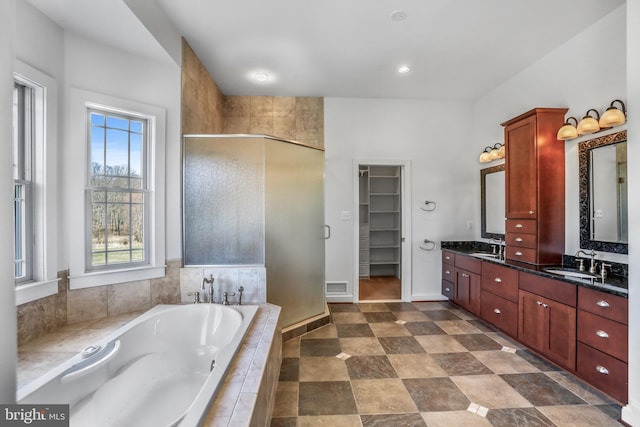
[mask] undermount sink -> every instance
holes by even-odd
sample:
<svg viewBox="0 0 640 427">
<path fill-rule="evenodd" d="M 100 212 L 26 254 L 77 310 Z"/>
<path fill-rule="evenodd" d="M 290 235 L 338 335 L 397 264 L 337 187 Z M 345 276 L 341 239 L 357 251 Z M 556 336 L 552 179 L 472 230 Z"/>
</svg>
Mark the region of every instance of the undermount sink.
<svg viewBox="0 0 640 427">
<path fill-rule="evenodd" d="M 469 254 L 472 256 L 479 257 L 489 258 L 493 259 L 498 258 L 498 254 L 487 253 L 481 252 L 476 252 L 478 253 L 473 253 Z"/>
<path fill-rule="evenodd" d="M 543 271 L 550 273 L 564 276 L 569 277 L 573 277 L 587 279 L 594 279 L 599 277 L 593 274 L 572 269 L 554 268 L 550 268 Z"/>
</svg>

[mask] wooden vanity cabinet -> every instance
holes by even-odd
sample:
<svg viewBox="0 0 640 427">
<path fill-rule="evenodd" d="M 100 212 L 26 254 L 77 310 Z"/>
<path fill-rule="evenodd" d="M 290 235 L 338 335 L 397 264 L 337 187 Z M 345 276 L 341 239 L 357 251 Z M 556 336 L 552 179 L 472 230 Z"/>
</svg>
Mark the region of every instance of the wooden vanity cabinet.
<svg viewBox="0 0 640 427">
<path fill-rule="evenodd" d="M 506 155 L 505 165 L 506 175 L 506 189 L 505 206 L 507 223 L 506 232 L 506 258 L 534 264 L 560 264 L 564 249 L 565 167 L 564 144 L 556 139 L 557 130 L 562 126 L 567 108 L 536 108 L 501 124 L 504 128 Z M 515 220 L 525 220 L 529 222 L 527 231 L 517 231 L 509 227 L 510 223 L 517 224 L 523 222 Z"/>
<path fill-rule="evenodd" d="M 455 255 L 451 252 L 442 250 L 442 294 L 451 300 L 456 300 L 455 285 Z"/>
<path fill-rule="evenodd" d="M 482 262 L 481 290 L 481 302 L 480 317 L 513 337 L 517 337 L 518 323 L 518 271 L 513 269 L 489 262 Z"/>
<path fill-rule="evenodd" d="M 576 286 L 526 273 L 519 272 L 519 304 L 518 339 L 522 342 L 557 364 L 575 372 L 576 364 L 576 310 L 577 290 Z"/>
<path fill-rule="evenodd" d="M 628 299 L 595 290 L 580 287 L 578 291 L 577 348 L 577 372 L 579 376 L 623 403 L 627 403 L 628 395 Z"/>
<path fill-rule="evenodd" d="M 455 284 L 456 292 L 455 302 L 472 313 L 478 315 L 480 314 L 480 302 L 482 261 L 475 258 L 458 254 L 455 254 Z"/>
</svg>

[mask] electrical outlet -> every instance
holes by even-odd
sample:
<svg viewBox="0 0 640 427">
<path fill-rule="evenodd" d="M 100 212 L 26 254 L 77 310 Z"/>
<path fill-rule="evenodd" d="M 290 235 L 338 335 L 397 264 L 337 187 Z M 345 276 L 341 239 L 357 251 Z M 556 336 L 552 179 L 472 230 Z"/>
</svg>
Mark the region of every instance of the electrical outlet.
<svg viewBox="0 0 640 427">
<path fill-rule="evenodd" d="M 466 226 L 467 229 L 470 230 L 472 229 L 472 221 L 468 220 L 470 221 L 467 221 Z"/>
<path fill-rule="evenodd" d="M 342 211 L 341 214 L 341 220 L 346 221 L 351 220 L 350 211 Z"/>
</svg>

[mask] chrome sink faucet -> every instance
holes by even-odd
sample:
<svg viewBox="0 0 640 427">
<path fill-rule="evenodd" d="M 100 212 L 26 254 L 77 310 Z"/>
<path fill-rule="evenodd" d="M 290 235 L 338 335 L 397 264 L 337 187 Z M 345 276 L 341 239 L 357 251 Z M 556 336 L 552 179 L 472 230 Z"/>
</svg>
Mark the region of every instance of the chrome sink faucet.
<svg viewBox="0 0 640 427">
<path fill-rule="evenodd" d="M 498 247 L 498 258 L 499 260 L 503 260 L 504 256 L 504 243 L 505 243 L 502 238 L 496 239 L 491 238 L 490 241 L 492 243 L 497 243 Z M 494 248 L 494 254 L 495 252 L 495 246 Z"/>
<path fill-rule="evenodd" d="M 582 250 L 578 250 L 575 254 L 574 256 L 577 257 L 581 254 L 588 256 L 591 258 L 589 270 L 589 273 L 594 274 L 596 273 L 596 270 L 595 257 L 597 254 L 593 249 L 588 253 Z M 580 263 L 579 270 L 584 272 L 585 268 L 582 259 L 579 259 Z"/>
<path fill-rule="evenodd" d="M 205 291 L 205 284 L 209 285 L 207 289 L 206 288 L 206 292 L 208 295 L 208 302 L 212 304 L 213 302 L 214 304 L 214 290 L 213 286 L 214 280 L 212 273 L 209 278 L 203 277 L 201 284 L 201 289 Z"/>
</svg>

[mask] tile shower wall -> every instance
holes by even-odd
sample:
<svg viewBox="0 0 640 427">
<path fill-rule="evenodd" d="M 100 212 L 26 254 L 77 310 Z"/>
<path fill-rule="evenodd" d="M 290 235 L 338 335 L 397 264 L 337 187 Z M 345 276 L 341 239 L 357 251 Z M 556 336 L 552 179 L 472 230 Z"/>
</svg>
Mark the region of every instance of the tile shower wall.
<svg viewBox="0 0 640 427">
<path fill-rule="evenodd" d="M 181 260 L 167 261 L 166 275 L 162 278 L 69 291 L 68 286 L 68 271 L 58 272 L 58 294 L 37 300 L 18 306 L 18 344 L 21 345 L 33 339 L 66 325 L 89 320 L 94 320 L 134 312 L 146 310 L 158 304 L 176 304 L 180 302 L 180 274 Z"/>
<path fill-rule="evenodd" d="M 180 294 L 181 302 L 186 303 L 190 303 L 194 301 L 194 296 L 187 295 L 190 292 L 201 291 L 201 301 L 205 301 L 201 288 L 202 278 L 207 278 L 213 275 L 214 279 L 214 300 L 217 304 L 221 302 L 223 292 L 235 293 L 240 285 L 244 288 L 242 303 L 253 304 L 266 303 L 266 269 L 262 266 L 254 267 L 190 267 L 180 269 Z M 237 295 L 229 298 L 229 302 L 232 304 L 237 304 Z"/>
</svg>

